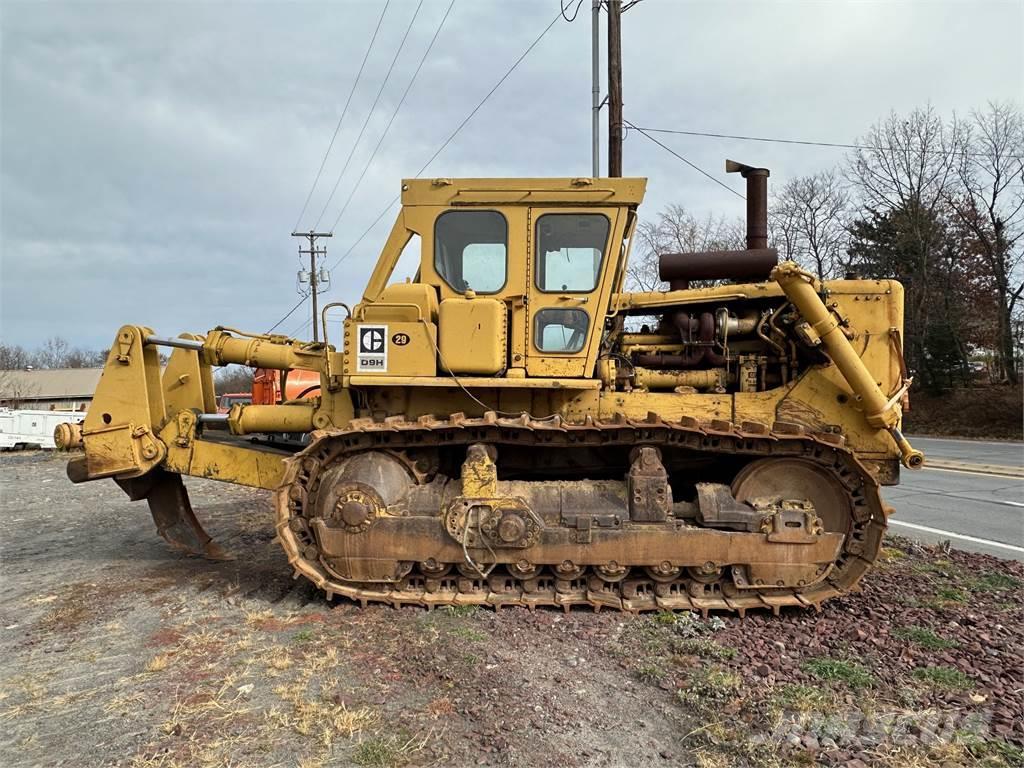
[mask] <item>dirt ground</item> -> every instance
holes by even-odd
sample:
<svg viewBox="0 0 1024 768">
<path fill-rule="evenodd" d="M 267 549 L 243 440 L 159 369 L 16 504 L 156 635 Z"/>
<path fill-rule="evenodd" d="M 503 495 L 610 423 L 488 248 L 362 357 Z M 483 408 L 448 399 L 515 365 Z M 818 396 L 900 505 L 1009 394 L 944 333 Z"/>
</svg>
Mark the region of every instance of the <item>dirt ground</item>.
<svg viewBox="0 0 1024 768">
<path fill-rule="evenodd" d="M 820 614 L 796 611 L 745 618 L 660 614 L 637 617 L 608 612 L 389 608 L 326 602 L 310 585 L 293 580 L 272 531 L 267 493 L 189 479 L 194 506 L 214 537 L 239 557 L 231 563 L 216 563 L 175 555 L 156 534 L 144 503 L 130 503 L 112 481 L 73 486 L 64 478 L 62 457 L 43 453 L 0 454 L 0 543 L 0 764 L 7 766 L 448 766 L 729 766 L 756 765 L 1022 766 L 1024 761 L 1024 564 L 922 547 L 894 538 L 861 593 L 829 603 Z"/>
</svg>

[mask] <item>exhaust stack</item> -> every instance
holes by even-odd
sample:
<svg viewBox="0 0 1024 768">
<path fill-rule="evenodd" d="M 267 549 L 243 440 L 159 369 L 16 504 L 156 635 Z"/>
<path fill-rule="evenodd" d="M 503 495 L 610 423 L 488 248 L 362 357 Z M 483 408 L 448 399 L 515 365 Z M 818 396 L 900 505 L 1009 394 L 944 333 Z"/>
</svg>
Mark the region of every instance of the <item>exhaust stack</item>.
<svg viewBox="0 0 1024 768">
<path fill-rule="evenodd" d="M 767 181 L 770 173 L 768 169 L 749 166 L 732 160 L 726 160 L 726 173 L 740 173 L 746 180 L 746 251 L 712 251 L 659 254 L 659 275 L 661 279 L 669 282 L 671 290 L 687 289 L 691 280 L 720 279 L 765 281 L 778 263 L 777 249 L 768 248 L 768 226 Z"/>
<path fill-rule="evenodd" d="M 764 249 L 768 248 L 767 191 L 767 181 L 770 174 L 769 170 L 765 168 L 756 168 L 731 160 L 726 160 L 726 173 L 740 173 L 746 181 L 747 225 L 747 250 Z"/>
</svg>

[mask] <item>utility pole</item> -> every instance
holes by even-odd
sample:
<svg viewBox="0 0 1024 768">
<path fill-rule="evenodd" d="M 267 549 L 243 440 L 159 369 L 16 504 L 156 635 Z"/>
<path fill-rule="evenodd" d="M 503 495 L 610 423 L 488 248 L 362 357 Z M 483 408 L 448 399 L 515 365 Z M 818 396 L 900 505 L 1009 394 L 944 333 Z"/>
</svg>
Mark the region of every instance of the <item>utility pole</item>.
<svg viewBox="0 0 1024 768">
<path fill-rule="evenodd" d="M 621 0 L 607 0 L 608 16 L 608 111 L 609 127 L 608 150 L 609 154 L 608 165 L 608 177 L 622 177 L 622 108 L 621 21 L 622 5 Z"/>
<path fill-rule="evenodd" d="M 600 177 L 600 110 L 601 106 L 600 87 L 600 64 L 599 35 L 601 0 L 592 0 L 592 177 L 596 178 Z"/>
<path fill-rule="evenodd" d="M 318 343 L 318 300 L 317 302 L 319 279 L 316 264 L 317 256 L 326 256 L 326 247 L 316 248 L 316 241 L 320 238 L 329 238 L 333 236 L 331 232 L 324 233 L 311 230 L 307 232 L 293 232 L 291 236 L 309 239 L 309 250 L 303 250 L 300 245 L 299 255 L 310 255 L 310 269 L 309 274 L 310 294 L 312 302 L 312 323 L 313 341 Z"/>
</svg>

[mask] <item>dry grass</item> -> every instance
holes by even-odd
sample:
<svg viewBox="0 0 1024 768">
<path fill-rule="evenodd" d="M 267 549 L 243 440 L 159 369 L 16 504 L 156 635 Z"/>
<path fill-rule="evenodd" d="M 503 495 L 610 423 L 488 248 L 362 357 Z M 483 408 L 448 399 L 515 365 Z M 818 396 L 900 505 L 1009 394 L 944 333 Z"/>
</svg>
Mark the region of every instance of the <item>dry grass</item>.
<svg viewBox="0 0 1024 768">
<path fill-rule="evenodd" d="M 130 712 L 144 706 L 148 703 L 149 699 L 145 694 L 136 689 L 129 689 L 129 690 L 115 694 L 106 703 L 103 708 L 104 713 L 125 712 Z"/>
<path fill-rule="evenodd" d="M 340 742 L 367 734 L 381 722 L 378 713 L 369 707 L 348 705 L 335 694 L 340 686 L 338 670 L 340 655 L 337 647 L 320 648 L 314 643 L 283 643 L 280 633 L 266 630 L 266 625 L 281 620 L 268 610 L 247 613 L 244 627 L 223 633 L 212 632 L 208 625 L 192 624 L 165 653 L 151 659 L 140 679 L 148 679 L 150 686 L 158 684 L 151 672 L 169 669 L 159 686 L 174 685 L 173 703 L 155 738 L 135 760 L 136 768 L 174 768 L 178 766 L 236 764 L 239 753 L 288 751 L 290 763 L 313 767 L 332 763 L 334 747 Z M 179 673 L 201 681 L 175 684 Z M 118 706 L 130 704 L 130 697 L 121 696 Z"/>
<path fill-rule="evenodd" d="M 0 721 L 17 718 L 29 712 L 37 711 L 46 708 L 48 689 L 44 683 L 46 678 L 36 674 L 25 674 L 8 679 L 0 696 L 0 700 L 18 700 L 6 709 L 0 712 Z"/>
<path fill-rule="evenodd" d="M 292 667 L 294 663 L 290 657 L 286 656 L 276 656 L 269 661 L 270 668 L 280 672 L 288 669 Z"/>
<path fill-rule="evenodd" d="M 257 627 L 267 621 L 274 618 L 274 611 L 268 609 L 246 612 L 246 625 L 253 627 Z"/>
<path fill-rule="evenodd" d="M 430 737 L 430 733 L 422 737 L 408 737 L 393 735 L 378 735 L 362 741 L 356 747 L 352 756 L 352 762 L 365 768 L 393 768 L 407 764 L 412 756 L 423 749 Z"/>
<path fill-rule="evenodd" d="M 730 756 L 722 754 L 705 751 L 701 751 L 696 754 L 697 764 L 698 768 L 731 768 L 732 764 Z"/>
<path fill-rule="evenodd" d="M 170 654 L 161 654 L 156 656 L 155 656 L 148 661 L 144 668 L 147 673 L 155 673 L 163 671 L 168 667 L 170 660 Z"/>
<path fill-rule="evenodd" d="M 377 724 L 379 720 L 377 713 L 367 707 L 349 708 L 343 703 L 337 703 L 324 697 L 310 698 L 302 686 L 279 686 L 273 691 L 290 706 L 286 708 L 273 708 L 265 713 L 265 720 L 271 727 L 289 729 L 302 736 L 315 738 L 322 748 L 330 749 L 339 736 L 349 738 Z"/>
</svg>

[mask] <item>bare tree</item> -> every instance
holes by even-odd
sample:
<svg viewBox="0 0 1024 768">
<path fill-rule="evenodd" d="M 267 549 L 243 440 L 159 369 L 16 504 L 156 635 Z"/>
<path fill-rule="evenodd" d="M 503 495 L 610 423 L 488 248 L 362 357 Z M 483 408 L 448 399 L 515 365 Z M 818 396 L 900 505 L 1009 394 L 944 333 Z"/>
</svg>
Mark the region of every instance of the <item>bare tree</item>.
<svg viewBox="0 0 1024 768">
<path fill-rule="evenodd" d="M 793 178 L 787 182 L 775 197 L 770 212 L 770 222 L 774 241 L 784 259 L 795 261 L 813 270 L 821 280 L 839 277 L 843 266 L 843 258 L 849 238 L 849 196 L 841 180 L 833 169 L 809 176 Z"/>
<path fill-rule="evenodd" d="M 908 274 L 894 275 L 908 284 L 907 302 L 908 350 L 913 360 L 924 361 L 926 329 L 933 326 L 931 313 L 943 311 L 942 303 L 933 301 L 930 279 L 939 260 L 945 236 L 942 216 L 947 198 L 954 181 L 953 156 L 956 144 L 943 121 L 930 105 L 904 116 L 890 113 L 889 117 L 875 124 L 858 143 L 864 147 L 853 151 L 847 158 L 846 175 L 859 194 L 862 204 L 874 215 L 898 212 L 902 225 L 905 250 L 908 254 Z"/>
<path fill-rule="evenodd" d="M 253 383 L 254 369 L 238 365 L 230 365 L 218 370 L 215 379 L 215 390 L 217 394 L 251 392 Z"/>
<path fill-rule="evenodd" d="M 29 399 L 38 394 L 38 385 L 27 382 L 18 369 L 0 369 L 0 406 L 16 409 L 20 408 L 23 400 Z"/>
<path fill-rule="evenodd" d="M 1024 289 L 1024 194 L 1024 117 L 1019 106 L 1013 104 L 990 102 L 984 111 L 974 111 L 968 120 L 953 119 L 951 131 L 957 140 L 954 168 L 956 185 L 947 191 L 946 198 L 955 216 L 973 237 L 978 255 L 991 278 L 996 300 L 996 374 L 1000 380 L 1018 383 L 1014 316 Z"/>
<path fill-rule="evenodd" d="M 736 249 L 745 248 L 745 226 L 742 220 L 730 221 L 723 217 L 709 215 L 702 219 L 696 217 L 681 205 L 671 204 L 658 214 L 655 220 L 642 222 L 638 228 L 635 245 L 627 270 L 627 283 L 630 290 L 653 291 L 666 288 L 658 273 L 658 255 L 662 253 Z"/>
<path fill-rule="evenodd" d="M 0 370 L 21 370 L 26 368 L 32 364 L 32 355 L 19 345 L 12 345 L 0 343 Z"/>
<path fill-rule="evenodd" d="M 0 344 L 0 369 L 23 369 L 29 367 L 48 369 L 97 367 L 104 365 L 107 352 L 77 347 L 72 347 L 63 337 L 55 336 L 46 340 L 40 348 L 29 352 L 20 346 Z"/>
<path fill-rule="evenodd" d="M 66 368 L 66 361 L 71 349 L 69 343 L 61 337 L 53 336 L 45 341 L 41 347 L 35 352 L 33 363 L 36 367 L 48 369 Z"/>
</svg>

